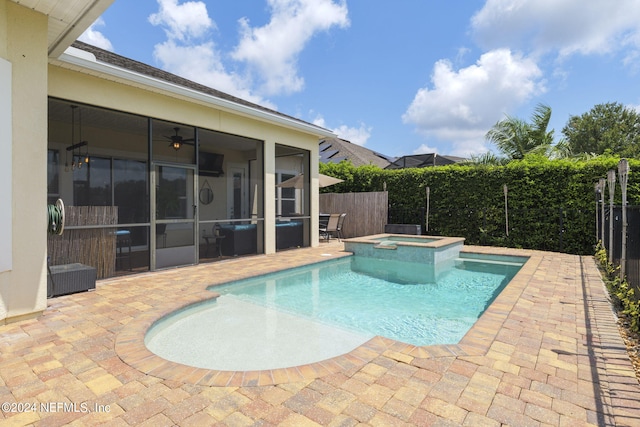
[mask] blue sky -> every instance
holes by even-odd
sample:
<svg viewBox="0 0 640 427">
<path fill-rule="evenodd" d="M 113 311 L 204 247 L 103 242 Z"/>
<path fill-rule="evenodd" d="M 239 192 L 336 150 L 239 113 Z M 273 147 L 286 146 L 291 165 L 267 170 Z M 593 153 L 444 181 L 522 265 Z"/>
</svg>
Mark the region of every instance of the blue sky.
<svg viewBox="0 0 640 427">
<path fill-rule="evenodd" d="M 615 101 L 640 110 L 640 6 L 637 0 L 476 0 L 454 1 L 418 0 L 383 1 L 379 0 L 117 0 L 82 36 L 81 40 L 335 131 L 340 137 L 391 156 L 432 153 L 466 156 L 494 150 L 484 137 L 488 129 L 507 115 L 529 120 L 537 104 L 548 104 L 552 110 L 551 126 L 557 139 L 570 116 L 586 113 L 597 104 Z"/>
</svg>

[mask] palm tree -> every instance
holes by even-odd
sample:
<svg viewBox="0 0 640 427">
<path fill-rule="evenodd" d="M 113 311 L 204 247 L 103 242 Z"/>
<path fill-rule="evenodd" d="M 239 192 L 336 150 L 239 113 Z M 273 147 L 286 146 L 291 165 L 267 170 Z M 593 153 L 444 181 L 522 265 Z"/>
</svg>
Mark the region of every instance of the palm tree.
<svg viewBox="0 0 640 427">
<path fill-rule="evenodd" d="M 507 164 L 509 160 L 508 158 L 496 156 L 493 152 L 487 152 L 477 155 L 471 155 L 469 160 L 457 163 L 459 165 L 464 165 L 487 166 L 498 166 Z"/>
<path fill-rule="evenodd" d="M 551 108 L 543 104 L 538 104 L 532 117 L 532 123 L 528 123 L 521 119 L 509 116 L 495 124 L 487 133 L 485 138 L 496 145 L 499 151 L 510 160 L 517 159 L 521 159 L 528 153 L 541 153 L 546 154 L 551 147 L 553 142 L 553 130 L 547 131 L 551 115 Z"/>
</svg>

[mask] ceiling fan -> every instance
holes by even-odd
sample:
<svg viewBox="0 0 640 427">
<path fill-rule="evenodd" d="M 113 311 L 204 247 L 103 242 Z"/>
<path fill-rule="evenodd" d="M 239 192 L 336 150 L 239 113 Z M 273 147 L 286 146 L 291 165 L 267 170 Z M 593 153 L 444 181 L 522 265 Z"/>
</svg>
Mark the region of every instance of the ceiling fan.
<svg viewBox="0 0 640 427">
<path fill-rule="evenodd" d="M 173 147 L 176 151 L 181 148 L 183 144 L 193 145 L 194 138 L 184 139 L 179 133 L 180 127 L 174 127 L 175 135 L 167 136 L 164 137 L 170 140 L 169 147 Z"/>
</svg>

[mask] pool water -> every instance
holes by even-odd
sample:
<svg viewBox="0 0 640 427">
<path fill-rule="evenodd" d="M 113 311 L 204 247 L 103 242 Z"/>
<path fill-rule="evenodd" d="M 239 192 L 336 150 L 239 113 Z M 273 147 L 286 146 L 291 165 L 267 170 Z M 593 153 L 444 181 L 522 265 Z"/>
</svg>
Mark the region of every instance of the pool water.
<svg viewBox="0 0 640 427">
<path fill-rule="evenodd" d="M 168 360 L 199 368 L 234 371 L 252 371 L 292 367 L 318 362 L 351 352 L 377 335 L 416 345 L 449 344 L 458 343 L 482 313 L 522 266 L 526 258 L 505 258 L 463 254 L 464 258 L 451 259 L 435 265 L 355 256 L 342 258 L 209 288 L 221 295 L 217 298 L 186 307 L 158 320 L 145 334 L 145 344 L 152 352 Z"/>
<path fill-rule="evenodd" d="M 433 266 L 355 256 L 209 288 L 223 295 L 230 295 L 243 301 L 368 335 L 378 335 L 416 345 L 449 344 L 457 343 L 521 267 L 522 263 L 506 262 L 485 262 L 481 259 L 453 259 L 450 266 L 434 275 Z"/>
</svg>

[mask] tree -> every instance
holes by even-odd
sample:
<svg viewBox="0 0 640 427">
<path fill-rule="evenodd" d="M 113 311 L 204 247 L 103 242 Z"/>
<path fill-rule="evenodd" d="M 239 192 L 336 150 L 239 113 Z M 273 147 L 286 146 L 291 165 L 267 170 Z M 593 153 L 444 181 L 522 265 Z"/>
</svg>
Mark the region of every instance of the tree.
<svg viewBox="0 0 640 427">
<path fill-rule="evenodd" d="M 509 162 L 508 158 L 496 156 L 493 152 L 486 152 L 478 155 L 471 155 L 469 160 L 463 161 L 455 164 L 455 165 L 466 166 L 464 165 L 485 166 L 499 166 L 504 165 Z"/>
<path fill-rule="evenodd" d="M 565 137 L 569 151 L 574 155 L 585 153 L 600 155 L 608 151 L 612 154 L 624 157 L 638 157 L 640 153 L 640 113 L 619 103 L 606 103 L 594 106 L 590 111 L 579 116 L 571 116 L 562 131 Z"/>
<path fill-rule="evenodd" d="M 534 152 L 544 154 L 550 149 L 553 143 L 553 130 L 547 131 L 551 115 L 551 108 L 543 104 L 538 104 L 532 117 L 532 122 L 528 123 L 524 120 L 509 116 L 495 124 L 486 134 L 486 139 L 496 145 L 499 151 L 510 160 L 521 159 L 528 153 Z"/>
</svg>

